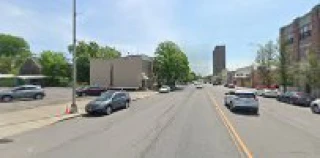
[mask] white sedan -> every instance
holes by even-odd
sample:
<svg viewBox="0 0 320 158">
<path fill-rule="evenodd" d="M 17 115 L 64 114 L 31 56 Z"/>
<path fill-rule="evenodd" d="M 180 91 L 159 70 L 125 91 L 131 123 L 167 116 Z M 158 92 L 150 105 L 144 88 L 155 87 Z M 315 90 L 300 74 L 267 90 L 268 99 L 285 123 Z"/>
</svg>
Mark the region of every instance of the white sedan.
<svg viewBox="0 0 320 158">
<path fill-rule="evenodd" d="M 318 99 L 314 100 L 316 101 L 311 102 L 310 106 L 313 113 L 320 113 L 320 98 Z"/>
</svg>

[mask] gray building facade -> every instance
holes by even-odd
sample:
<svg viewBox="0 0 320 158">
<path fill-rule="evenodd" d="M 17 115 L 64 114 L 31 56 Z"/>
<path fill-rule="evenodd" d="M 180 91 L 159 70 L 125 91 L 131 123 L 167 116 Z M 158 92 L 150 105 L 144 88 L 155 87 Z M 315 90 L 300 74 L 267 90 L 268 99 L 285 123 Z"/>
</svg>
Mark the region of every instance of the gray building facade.
<svg viewBox="0 0 320 158">
<path fill-rule="evenodd" d="M 153 77 L 153 59 L 147 56 L 143 55 L 130 55 L 132 56 L 123 57 L 116 59 L 107 60 L 101 59 L 90 59 L 90 85 L 97 85 L 112 88 L 137 89 L 140 88 L 152 88 L 154 82 Z"/>
<path fill-rule="evenodd" d="M 222 46 L 216 46 L 213 52 L 213 76 L 217 76 L 220 73 L 226 68 L 226 48 L 223 44 Z"/>
</svg>

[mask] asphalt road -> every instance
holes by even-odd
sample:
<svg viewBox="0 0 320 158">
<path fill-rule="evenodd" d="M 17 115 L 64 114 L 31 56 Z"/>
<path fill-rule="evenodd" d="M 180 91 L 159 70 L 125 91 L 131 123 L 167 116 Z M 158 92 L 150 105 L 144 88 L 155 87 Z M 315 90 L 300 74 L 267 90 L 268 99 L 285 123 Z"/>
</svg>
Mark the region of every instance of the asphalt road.
<svg viewBox="0 0 320 158">
<path fill-rule="evenodd" d="M 129 109 L 118 111 L 109 116 L 99 117 L 83 117 L 63 122 L 12 137 L 13 142 L 0 144 L 0 155 L 7 158 L 24 157 L 50 158 L 63 157 L 103 157 L 120 158 L 124 157 L 163 158 L 179 157 L 183 158 L 228 157 L 232 158 L 239 157 L 277 157 L 281 158 L 308 157 L 320 157 L 320 129 L 318 125 L 320 116 L 311 113 L 310 109 L 279 103 L 273 99 L 260 98 L 260 115 L 253 115 L 246 113 L 232 113 L 223 106 L 223 96 L 227 89 L 220 87 L 214 87 L 208 84 L 202 89 L 196 89 L 190 86 L 181 91 L 158 95 L 132 103 Z"/>
</svg>

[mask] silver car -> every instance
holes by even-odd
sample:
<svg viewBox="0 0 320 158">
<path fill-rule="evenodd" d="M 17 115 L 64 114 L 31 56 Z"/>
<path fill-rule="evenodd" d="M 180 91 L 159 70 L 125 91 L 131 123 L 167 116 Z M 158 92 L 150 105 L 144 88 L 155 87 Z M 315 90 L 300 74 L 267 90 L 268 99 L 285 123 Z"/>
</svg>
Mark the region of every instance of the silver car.
<svg viewBox="0 0 320 158">
<path fill-rule="evenodd" d="M 225 104 L 229 107 L 231 111 L 234 111 L 242 109 L 245 110 L 249 110 L 255 113 L 256 114 L 258 114 L 259 110 L 259 102 L 257 98 L 255 93 L 250 91 L 242 90 L 236 90 L 236 91 L 231 93 L 227 93 L 225 97 Z"/>
<path fill-rule="evenodd" d="M 45 93 L 43 89 L 39 86 L 29 85 L 25 85 L 23 86 L 17 87 L 10 90 L 8 90 L 0 91 L 0 97 L 1 101 L 5 102 L 9 102 L 13 100 L 13 99 L 28 98 L 37 99 L 42 99 L 45 97 Z"/>
</svg>

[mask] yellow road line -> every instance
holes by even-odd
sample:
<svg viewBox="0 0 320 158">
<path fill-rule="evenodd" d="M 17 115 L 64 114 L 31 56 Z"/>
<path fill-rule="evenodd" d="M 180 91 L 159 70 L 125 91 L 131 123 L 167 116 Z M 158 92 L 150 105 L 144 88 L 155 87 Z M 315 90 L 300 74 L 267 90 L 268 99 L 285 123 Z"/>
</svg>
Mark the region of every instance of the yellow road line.
<svg viewBox="0 0 320 158">
<path fill-rule="evenodd" d="M 227 117 L 221 109 L 218 104 L 214 97 L 213 97 L 207 92 L 208 95 L 210 99 L 213 103 L 217 110 L 219 115 L 223 121 L 224 124 L 228 130 L 230 135 L 232 138 L 233 140 L 235 137 L 236 143 L 235 141 L 237 148 L 240 146 L 241 150 L 244 152 L 247 157 L 248 158 L 253 158 L 253 156 L 248 148 L 239 135 L 236 131 L 234 127 Z"/>
<path fill-rule="evenodd" d="M 243 157 L 243 153 L 242 150 L 236 140 L 236 139 L 232 133 L 230 129 L 231 128 L 227 128 L 228 126 L 225 120 L 220 116 L 220 120 L 222 121 L 228 132 L 230 136 L 238 151 L 241 157 Z M 216 106 L 215 108 L 218 110 Z"/>
</svg>

